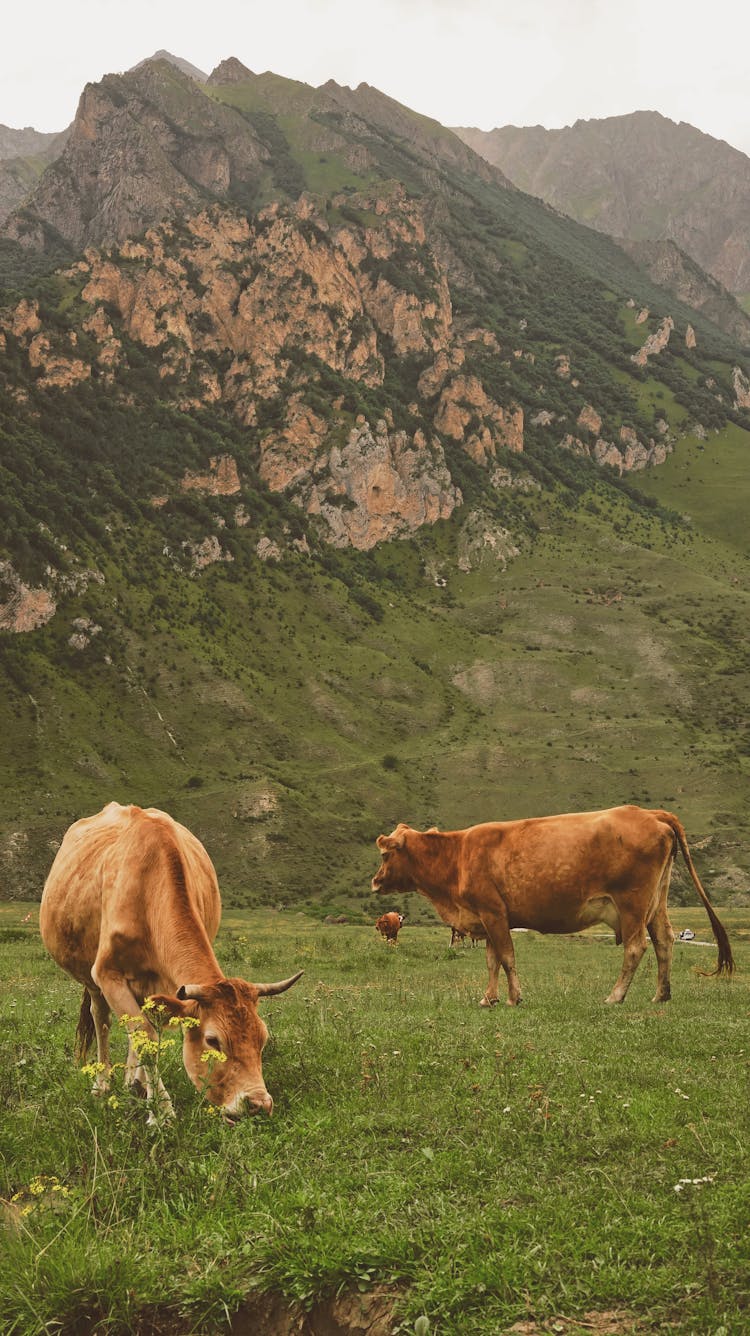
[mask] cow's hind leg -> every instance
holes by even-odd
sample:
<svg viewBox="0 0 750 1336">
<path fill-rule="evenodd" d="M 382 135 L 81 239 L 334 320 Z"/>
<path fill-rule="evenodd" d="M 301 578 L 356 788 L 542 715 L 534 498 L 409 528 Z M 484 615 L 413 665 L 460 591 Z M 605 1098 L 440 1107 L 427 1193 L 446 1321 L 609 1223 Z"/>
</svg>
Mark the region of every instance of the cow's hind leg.
<svg viewBox="0 0 750 1336">
<path fill-rule="evenodd" d="M 107 1000 L 98 989 L 88 988 L 97 1044 L 97 1062 L 98 1068 L 94 1080 L 93 1093 L 99 1095 L 106 1094 L 109 1088 L 109 1083 L 111 1066 L 109 1042 L 111 1012 Z"/>
<path fill-rule="evenodd" d="M 652 941 L 657 959 L 658 971 L 657 988 L 653 1001 L 659 1003 L 670 1000 L 671 994 L 670 978 L 674 936 L 674 932 L 665 906 L 660 905 L 647 928 Z"/>
<path fill-rule="evenodd" d="M 620 975 L 609 996 L 605 999 L 607 1003 L 620 1003 L 624 1001 L 636 970 L 647 948 L 648 940 L 643 917 L 634 913 L 629 914 L 620 908 L 620 923 L 624 948 L 623 964 Z"/>
<path fill-rule="evenodd" d="M 520 982 L 516 971 L 514 947 L 506 914 L 497 913 L 490 918 L 482 915 L 482 921 L 487 931 L 486 954 L 489 976 L 487 988 L 480 1002 L 480 1006 L 491 1007 L 498 1002 L 498 981 L 499 968 L 501 964 L 506 974 L 508 989 L 507 1005 L 516 1006 L 522 1001 Z"/>
</svg>

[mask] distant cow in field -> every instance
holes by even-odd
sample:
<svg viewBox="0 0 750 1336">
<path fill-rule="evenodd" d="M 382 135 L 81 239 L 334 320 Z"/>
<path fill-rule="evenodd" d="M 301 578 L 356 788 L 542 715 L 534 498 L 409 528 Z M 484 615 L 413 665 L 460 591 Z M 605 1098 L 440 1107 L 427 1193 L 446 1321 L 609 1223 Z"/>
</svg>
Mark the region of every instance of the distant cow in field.
<svg viewBox="0 0 750 1336">
<path fill-rule="evenodd" d="M 375 923 L 375 927 L 386 941 L 392 945 L 396 945 L 399 932 L 404 920 L 404 915 L 394 912 L 387 912 L 380 917 Z"/>
<path fill-rule="evenodd" d="M 460 943 L 465 945 L 467 933 L 452 926 L 451 931 L 451 939 L 449 944 L 449 948 L 453 949 Z M 475 934 L 469 934 L 471 938 L 471 945 L 475 948 L 479 939 Z"/>
<path fill-rule="evenodd" d="M 191 1081 L 231 1119 L 262 1109 L 270 1113 L 274 1104 L 263 1082 L 261 1053 L 269 1033 L 257 1010 L 257 1000 L 286 991 L 302 973 L 273 984 L 255 984 L 224 976 L 211 946 L 220 922 L 221 904 L 216 874 L 205 848 L 188 830 L 161 811 L 111 803 L 95 816 L 77 821 L 67 830 L 45 885 L 40 911 L 40 933 L 51 956 L 85 988 L 78 1028 L 77 1053 L 84 1058 L 95 1032 L 102 1071 L 97 1078 L 97 1090 L 106 1090 L 110 1068 L 109 1043 L 110 1012 L 130 1017 L 129 1030 L 144 1030 L 152 1039 L 156 1031 L 140 1007 L 148 997 L 169 1017 L 192 1018 L 194 1025 L 184 1027 L 183 1060 Z M 171 1101 L 161 1082 L 156 1090 L 131 1041 L 126 1068 L 128 1083 L 144 1088 L 150 1103 L 155 1095 L 164 1111 L 171 1111 Z M 221 1056 L 213 1063 L 203 1056 L 212 1051 Z"/>
<path fill-rule="evenodd" d="M 482 824 L 455 832 L 417 831 L 402 822 L 391 835 L 377 838 L 383 861 L 371 884 L 375 891 L 391 894 L 416 890 L 430 900 L 441 918 L 452 927 L 486 939 L 489 981 L 480 1005 L 490 1007 L 498 1002 L 497 982 L 500 964 L 507 977 L 509 1006 L 522 1001 L 510 929 L 521 926 L 544 933 L 573 933 L 599 922 L 609 925 L 624 944 L 624 966 L 606 1002 L 623 1002 L 650 935 L 658 962 L 657 1003 L 670 998 L 670 970 L 674 935 L 666 908 L 673 860 L 679 848 L 709 918 L 718 946 L 717 973 L 731 974 L 734 964 L 729 940 L 695 872 L 683 827 L 677 817 L 665 811 L 624 806 L 602 811 Z"/>
</svg>

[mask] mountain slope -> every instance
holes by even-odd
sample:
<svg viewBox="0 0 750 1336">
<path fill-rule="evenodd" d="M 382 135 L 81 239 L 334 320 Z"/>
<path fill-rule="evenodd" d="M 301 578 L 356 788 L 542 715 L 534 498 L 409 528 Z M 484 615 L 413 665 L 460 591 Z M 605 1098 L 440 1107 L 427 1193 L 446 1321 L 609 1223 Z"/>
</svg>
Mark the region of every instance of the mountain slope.
<svg viewBox="0 0 750 1336">
<path fill-rule="evenodd" d="M 0 225 L 17 206 L 33 191 L 45 169 L 61 154 L 68 137 L 68 130 L 53 134 L 41 134 L 32 130 L 12 131 L 0 126 Z"/>
<path fill-rule="evenodd" d="M 632 241 L 672 240 L 735 296 L 743 298 L 750 294 L 750 160 L 741 152 L 683 122 L 676 123 L 655 112 L 640 111 L 624 116 L 577 122 L 571 127 L 549 131 L 540 126 L 524 128 L 509 126 L 486 132 L 464 127 L 456 131 L 467 143 L 506 173 L 515 184 L 589 226 Z"/>
<path fill-rule="evenodd" d="M 233 902 L 303 903 L 369 913 L 373 836 L 402 819 L 446 825 L 628 800 L 674 805 L 706 850 L 720 893 L 741 887 L 744 867 L 748 589 L 747 535 L 740 504 L 750 438 L 748 367 L 734 342 L 654 285 L 616 245 L 515 190 L 448 139 L 369 89 L 341 95 L 223 65 L 207 93 L 159 61 L 97 87 L 90 148 L 67 156 L 70 171 L 90 167 L 120 137 L 123 161 L 144 161 L 144 193 L 167 213 L 140 234 L 87 251 L 8 296 L 0 316 L 0 649 L 5 689 L 1 696 L 0 868 L 7 894 L 35 893 L 66 822 L 112 798 L 163 805 L 205 838 Z M 196 184 L 205 102 L 216 136 L 261 199 L 262 207 L 216 200 L 214 188 Z M 155 135 L 146 142 L 131 108 L 148 100 Z M 84 199 L 84 181 L 74 176 L 58 198 Z M 103 193 L 91 218 L 112 223 Z"/>
</svg>

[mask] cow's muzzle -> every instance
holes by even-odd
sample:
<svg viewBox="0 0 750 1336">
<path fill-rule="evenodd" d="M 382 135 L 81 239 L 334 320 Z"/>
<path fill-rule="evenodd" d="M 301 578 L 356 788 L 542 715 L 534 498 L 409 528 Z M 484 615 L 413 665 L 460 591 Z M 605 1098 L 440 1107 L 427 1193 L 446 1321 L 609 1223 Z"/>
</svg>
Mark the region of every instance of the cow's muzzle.
<svg viewBox="0 0 750 1336">
<path fill-rule="evenodd" d="M 223 1107 L 224 1116 L 226 1120 L 233 1123 L 238 1121 L 242 1118 L 264 1112 L 270 1116 L 273 1110 L 273 1099 L 265 1088 L 242 1094 Z"/>
</svg>

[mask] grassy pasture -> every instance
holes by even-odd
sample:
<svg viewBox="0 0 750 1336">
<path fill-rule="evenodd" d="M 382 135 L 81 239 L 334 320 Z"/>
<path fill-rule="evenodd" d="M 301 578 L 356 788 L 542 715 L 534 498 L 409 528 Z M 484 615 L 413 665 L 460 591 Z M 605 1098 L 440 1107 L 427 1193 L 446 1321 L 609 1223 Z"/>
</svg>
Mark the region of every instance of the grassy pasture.
<svg viewBox="0 0 750 1336">
<path fill-rule="evenodd" d="M 71 1057 L 79 991 L 45 955 L 36 931 L 37 906 L 0 905 L 0 1193 L 1 1203 L 0 1331 L 18 1336 L 45 1332 L 228 1332 L 231 1316 L 254 1291 L 272 1292 L 308 1307 L 326 1294 L 384 1286 L 394 1301 L 393 1331 L 425 1330 L 452 1336 L 516 1331 L 744 1333 L 750 1321 L 747 1227 L 750 910 L 723 910 L 740 969 L 732 984 L 697 975 L 715 961 L 714 947 L 676 947 L 672 1004 L 654 1007 L 655 960 L 648 951 L 623 1008 L 602 1006 L 620 966 L 620 952 L 608 935 L 558 939 L 515 935 L 525 1005 L 486 1012 L 476 1005 L 486 980 L 483 949 L 449 951 L 444 926 L 404 929 L 398 948 L 388 948 L 368 925 L 326 926 L 295 912 L 229 911 L 217 952 L 227 972 L 268 979 L 304 966 L 305 976 L 291 993 L 264 1006 L 272 1034 L 263 1065 L 276 1105 L 274 1116 L 230 1128 L 206 1110 L 182 1071 L 177 1050 L 167 1054 L 167 1083 L 174 1097 L 179 1121 L 161 1130 L 147 1129 L 144 1108 L 114 1085 L 117 1108 L 93 1097 Z M 673 921 L 711 939 L 701 909 L 675 908 Z"/>
</svg>

